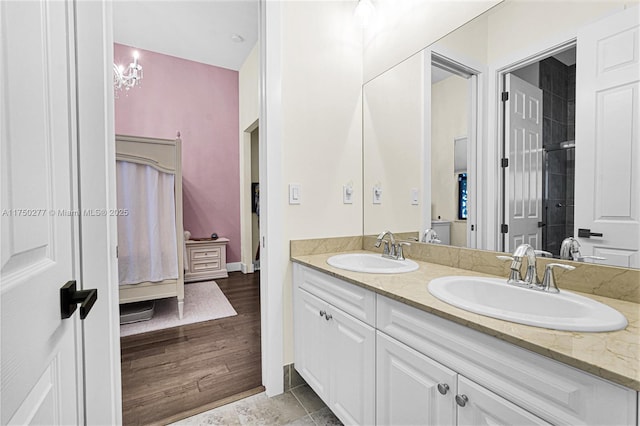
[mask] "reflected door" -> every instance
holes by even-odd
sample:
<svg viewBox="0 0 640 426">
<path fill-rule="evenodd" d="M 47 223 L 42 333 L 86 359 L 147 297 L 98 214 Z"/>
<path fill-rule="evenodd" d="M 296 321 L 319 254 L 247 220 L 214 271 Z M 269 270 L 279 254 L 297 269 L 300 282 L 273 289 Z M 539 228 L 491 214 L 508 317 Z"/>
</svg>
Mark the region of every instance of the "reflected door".
<svg viewBox="0 0 640 426">
<path fill-rule="evenodd" d="M 639 90 L 640 72 L 639 7 L 635 6 L 586 27 L 578 35 L 576 90 L 576 165 L 576 179 L 575 236 L 579 238 L 583 255 L 594 255 L 606 258 L 602 263 L 627 267 L 640 267 L 640 191 Z"/>
<path fill-rule="evenodd" d="M 528 243 L 536 249 L 541 249 L 542 202 L 542 174 L 543 152 L 542 129 L 542 90 L 511 74 L 507 74 L 505 87 L 508 94 L 505 111 L 505 144 L 509 159 L 505 185 L 505 193 L 508 198 L 505 202 L 506 216 L 508 228 L 505 251 L 513 251 L 519 244 Z"/>
</svg>

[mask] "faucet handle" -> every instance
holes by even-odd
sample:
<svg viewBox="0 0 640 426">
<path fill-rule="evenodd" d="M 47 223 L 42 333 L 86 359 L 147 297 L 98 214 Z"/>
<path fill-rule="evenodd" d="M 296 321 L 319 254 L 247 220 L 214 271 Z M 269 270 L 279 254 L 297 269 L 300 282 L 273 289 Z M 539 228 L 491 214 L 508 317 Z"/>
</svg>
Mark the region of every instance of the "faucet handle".
<svg viewBox="0 0 640 426">
<path fill-rule="evenodd" d="M 511 256 L 501 255 L 496 256 L 499 260 L 512 262 L 510 269 L 510 273 L 509 277 L 507 281 L 509 283 L 518 283 L 522 282 L 522 278 L 521 273 L 519 269 L 514 267 L 515 263 L 515 259 Z"/>
<path fill-rule="evenodd" d="M 534 250 L 534 253 L 538 256 L 552 258 L 553 256 L 554 255 L 550 252 L 543 250 Z"/>
<path fill-rule="evenodd" d="M 606 260 L 607 258 L 600 256 L 588 255 L 584 255 L 586 256 L 579 256 L 577 259 L 577 261 L 582 262 L 584 262 L 585 259 L 602 260 Z"/>
<path fill-rule="evenodd" d="M 555 283 L 555 277 L 553 272 L 553 268 L 559 268 L 567 270 L 574 270 L 575 268 L 574 266 L 557 263 L 551 263 L 546 265 L 542 285 L 543 290 L 548 292 L 557 293 L 559 292 L 559 290 Z"/>
<path fill-rule="evenodd" d="M 496 258 L 500 260 L 507 261 L 512 261 L 514 260 L 513 257 L 504 255 L 497 255 Z"/>
<path fill-rule="evenodd" d="M 404 254 L 403 251 L 403 246 L 408 246 L 412 245 L 408 242 L 404 241 L 401 241 L 396 244 L 396 256 L 397 260 L 405 260 Z"/>
</svg>

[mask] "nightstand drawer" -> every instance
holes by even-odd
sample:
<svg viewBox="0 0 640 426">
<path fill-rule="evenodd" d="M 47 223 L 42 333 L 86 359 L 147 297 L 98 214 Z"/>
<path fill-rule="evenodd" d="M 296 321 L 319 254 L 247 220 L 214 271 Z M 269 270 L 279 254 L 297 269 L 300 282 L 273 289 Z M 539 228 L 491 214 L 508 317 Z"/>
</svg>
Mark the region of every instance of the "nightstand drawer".
<svg viewBox="0 0 640 426">
<path fill-rule="evenodd" d="M 215 240 L 206 239 L 198 240 L 188 240 L 185 242 L 187 250 L 187 258 L 185 262 L 187 269 L 184 276 L 186 282 L 200 281 L 218 278 L 224 278 L 228 276 L 226 265 L 226 246 L 230 240 L 222 237 Z"/>
<path fill-rule="evenodd" d="M 191 272 L 195 273 L 202 272 L 218 270 L 220 269 L 220 261 L 213 259 L 213 260 L 194 262 L 192 264 L 192 270 Z"/>
<path fill-rule="evenodd" d="M 220 247 L 211 247 L 207 248 L 192 248 L 190 251 L 190 260 L 195 261 L 213 259 L 219 259 L 221 255 L 221 251 Z"/>
</svg>

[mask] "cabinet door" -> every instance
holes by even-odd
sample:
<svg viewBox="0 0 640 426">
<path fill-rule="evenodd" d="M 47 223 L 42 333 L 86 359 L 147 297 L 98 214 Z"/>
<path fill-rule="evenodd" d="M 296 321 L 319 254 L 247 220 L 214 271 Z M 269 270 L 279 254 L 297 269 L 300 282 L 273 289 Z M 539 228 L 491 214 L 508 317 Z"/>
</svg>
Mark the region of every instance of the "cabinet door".
<svg viewBox="0 0 640 426">
<path fill-rule="evenodd" d="M 328 399 L 328 385 L 330 364 L 328 355 L 330 348 L 328 338 L 331 328 L 325 319 L 328 305 L 323 301 L 303 290 L 297 289 L 296 294 L 294 331 L 295 345 L 295 368 L 318 395 L 327 403 Z"/>
<path fill-rule="evenodd" d="M 493 426 L 498 425 L 551 425 L 520 407 L 504 399 L 483 387 L 469 380 L 462 376 L 458 376 L 458 394 L 455 399 L 458 401 L 458 425 L 480 426 L 481 425 Z M 465 398 L 467 402 L 462 402 L 457 400 Z"/>
<path fill-rule="evenodd" d="M 328 406 L 344 424 L 350 424 L 371 425 L 375 423 L 375 331 L 372 327 L 334 307 L 330 307 L 327 318 L 327 324 L 331 331 L 329 345 L 331 367 L 330 378 L 330 400 Z"/>
<path fill-rule="evenodd" d="M 456 393 L 457 373 L 390 337 L 377 331 L 376 341 L 377 349 L 377 425 L 454 425 L 456 418 L 456 406 L 454 400 Z"/>
</svg>

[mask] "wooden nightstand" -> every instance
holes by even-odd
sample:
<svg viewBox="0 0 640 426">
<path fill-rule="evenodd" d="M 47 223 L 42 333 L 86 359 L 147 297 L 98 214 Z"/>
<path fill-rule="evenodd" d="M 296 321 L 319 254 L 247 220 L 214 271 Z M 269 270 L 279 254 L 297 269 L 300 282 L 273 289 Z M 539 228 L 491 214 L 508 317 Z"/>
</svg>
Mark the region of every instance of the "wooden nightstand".
<svg viewBox="0 0 640 426">
<path fill-rule="evenodd" d="M 226 266 L 226 246 L 229 241 L 227 238 L 219 238 L 215 240 L 208 239 L 204 240 L 186 240 L 187 258 L 185 261 L 189 267 L 184 276 L 184 281 L 187 282 L 209 280 L 217 278 L 224 278 L 228 277 Z"/>
</svg>

